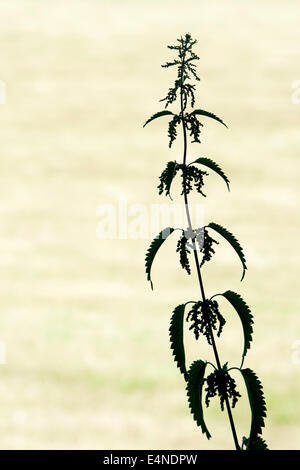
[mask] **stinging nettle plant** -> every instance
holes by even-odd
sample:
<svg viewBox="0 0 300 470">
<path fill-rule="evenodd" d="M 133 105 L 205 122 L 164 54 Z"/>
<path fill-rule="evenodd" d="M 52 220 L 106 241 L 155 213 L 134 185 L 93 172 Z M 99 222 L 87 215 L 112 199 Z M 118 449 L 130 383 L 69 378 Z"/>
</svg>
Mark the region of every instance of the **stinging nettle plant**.
<svg viewBox="0 0 300 470">
<path fill-rule="evenodd" d="M 194 189 L 204 197 L 203 189 L 205 178 L 208 174 L 207 169 L 215 172 L 224 180 L 229 191 L 229 180 L 219 165 L 209 158 L 201 157 L 187 164 L 187 154 L 188 136 L 192 143 L 200 143 L 200 132 L 203 125 L 198 119 L 202 117 L 210 118 L 228 127 L 218 116 L 201 109 L 195 109 L 195 84 L 191 83 L 192 80 L 200 81 L 197 74 L 195 63 L 199 58 L 193 50 L 195 42 L 189 33 L 177 40 L 177 44 L 167 47 L 178 54 L 172 62 L 168 62 L 161 67 L 177 67 L 177 75 L 174 85 L 170 87 L 166 97 L 160 100 L 165 103 L 165 109 L 151 116 L 143 126 L 160 117 L 169 116 L 168 133 L 170 148 L 177 137 L 178 126 L 182 127 L 183 141 L 183 162 L 169 161 L 160 177 L 158 188 L 160 194 L 164 193 L 171 198 L 170 190 L 173 179 L 180 171 L 187 223 L 187 229 L 168 227 L 161 231 L 151 244 L 146 255 L 146 274 L 152 288 L 151 271 L 152 264 L 157 252 L 166 239 L 175 231 L 181 232 L 176 250 L 179 254 L 181 267 L 191 274 L 190 259 L 191 253 L 193 253 L 199 284 L 201 297 L 196 301 L 188 301 L 175 307 L 171 319 L 169 328 L 171 347 L 175 361 L 186 382 L 186 388 L 189 406 L 195 421 L 209 440 L 211 436 L 204 419 L 203 400 L 208 407 L 212 398 L 218 395 L 222 412 L 226 408 L 236 450 L 267 450 L 267 445 L 261 436 L 266 414 L 266 406 L 261 383 L 255 373 L 250 368 L 244 368 L 244 359 L 252 341 L 253 325 L 253 318 L 248 306 L 239 294 L 230 290 L 207 298 L 205 294 L 201 270 L 204 264 L 209 262 L 215 252 L 214 246 L 219 243 L 212 237 L 212 233 L 222 236 L 234 249 L 242 264 L 242 280 L 247 269 L 245 257 L 241 246 L 232 233 L 217 223 L 212 222 L 203 227 L 193 227 L 188 202 L 188 194 Z M 215 335 L 220 336 L 226 322 L 219 308 L 217 297 L 224 297 L 236 312 L 241 321 L 244 338 L 244 345 L 240 367 L 229 367 L 227 362 L 222 365 L 215 341 Z M 251 428 L 248 436 L 239 441 L 233 417 L 232 410 L 241 396 L 236 387 L 236 383 L 230 372 L 235 369 L 240 372 L 244 380 L 251 410 Z M 185 356 L 184 337 L 184 320 L 188 323 L 197 340 L 203 335 L 213 349 L 215 364 L 201 359 L 194 361 L 187 369 Z M 166 109 L 179 99 L 180 108 L 177 114 Z M 209 366 L 213 370 L 208 372 Z"/>
</svg>

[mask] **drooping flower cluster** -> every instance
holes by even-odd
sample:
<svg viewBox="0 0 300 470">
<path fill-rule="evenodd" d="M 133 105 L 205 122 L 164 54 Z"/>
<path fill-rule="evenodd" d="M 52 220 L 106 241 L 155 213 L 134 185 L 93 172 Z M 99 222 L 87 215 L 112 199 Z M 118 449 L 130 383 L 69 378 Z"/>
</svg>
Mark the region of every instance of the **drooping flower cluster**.
<svg viewBox="0 0 300 470">
<path fill-rule="evenodd" d="M 220 243 L 218 242 L 211 237 L 208 233 L 207 229 L 204 227 L 200 228 L 195 229 L 197 244 L 198 242 L 199 249 L 200 251 L 203 255 L 200 267 L 202 267 L 204 263 L 210 261 L 211 258 L 215 251 L 213 247 L 213 243 L 218 244 Z"/>
<path fill-rule="evenodd" d="M 189 260 L 187 255 L 190 254 L 190 250 L 188 250 L 186 246 L 188 241 L 188 237 L 187 239 L 184 234 L 178 240 L 176 252 L 179 252 L 180 256 L 180 263 L 182 267 L 182 268 L 186 270 L 188 274 L 191 274 L 191 272 Z"/>
<path fill-rule="evenodd" d="M 205 301 L 199 301 L 193 304 L 193 305 L 187 316 L 186 321 L 191 321 L 191 325 L 189 329 L 194 331 L 195 338 L 199 339 L 200 334 L 202 334 L 206 337 L 209 344 L 212 344 L 211 339 L 211 334 L 212 330 L 217 330 L 217 336 L 221 336 L 220 335 L 226 322 L 224 318 L 220 313 L 217 301 L 211 300 L 206 299 Z"/>
<path fill-rule="evenodd" d="M 220 400 L 221 409 L 224 410 L 224 403 L 227 398 L 232 400 L 232 407 L 234 408 L 237 402 L 239 397 L 241 397 L 240 393 L 236 389 L 236 383 L 234 379 L 230 376 L 227 370 L 227 364 L 225 364 L 222 369 L 219 370 L 217 369 L 206 378 L 207 387 L 205 388 L 206 394 L 205 400 L 206 406 L 209 406 L 210 399 L 215 396 L 219 396 Z"/>
</svg>

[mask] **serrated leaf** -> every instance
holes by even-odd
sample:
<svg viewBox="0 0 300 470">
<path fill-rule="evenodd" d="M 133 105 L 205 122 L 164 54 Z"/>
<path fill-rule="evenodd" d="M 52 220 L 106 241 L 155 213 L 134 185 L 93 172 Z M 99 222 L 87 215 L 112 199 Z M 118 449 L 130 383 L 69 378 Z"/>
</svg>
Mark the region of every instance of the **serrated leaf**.
<svg viewBox="0 0 300 470">
<path fill-rule="evenodd" d="M 188 380 L 186 389 L 188 397 L 189 405 L 191 412 L 198 426 L 200 426 L 202 431 L 207 436 L 208 440 L 211 436 L 208 430 L 204 421 L 202 403 L 202 393 L 203 385 L 205 380 L 204 378 L 206 366 L 206 363 L 200 360 L 198 360 L 193 362 L 189 369 L 188 374 Z"/>
<path fill-rule="evenodd" d="M 228 189 L 228 191 L 230 191 L 229 182 L 230 184 L 229 180 L 223 171 L 219 166 L 219 165 L 212 160 L 208 158 L 204 157 L 200 157 L 193 162 L 191 163 L 198 163 L 203 165 L 211 169 L 217 173 L 218 175 L 222 177 L 226 184 Z"/>
<path fill-rule="evenodd" d="M 258 435 L 262 433 L 262 429 L 264 426 L 264 419 L 266 416 L 266 405 L 261 383 L 255 373 L 251 369 L 247 368 L 248 369 L 240 369 L 243 376 L 247 389 L 252 416 L 251 423 L 250 435 L 249 437 L 250 443 L 255 441 L 257 439 Z"/>
<path fill-rule="evenodd" d="M 160 118 L 158 117 L 169 115 L 173 115 L 172 111 L 164 110 L 159 112 L 153 115 L 147 120 L 143 126 L 144 127 L 149 123 L 155 119 Z"/>
<path fill-rule="evenodd" d="M 261 436 L 257 436 L 255 440 L 250 440 L 249 438 L 243 437 L 243 445 L 247 446 L 246 447 L 246 450 L 269 450 L 266 442 Z"/>
<path fill-rule="evenodd" d="M 242 364 L 248 349 L 250 349 L 250 344 L 252 340 L 253 326 L 252 328 L 253 321 L 253 317 L 249 308 L 245 301 L 244 301 L 240 295 L 230 290 L 220 294 L 227 299 L 235 309 L 239 316 L 242 324 L 244 335 L 244 346 Z"/>
<path fill-rule="evenodd" d="M 169 332 L 170 336 L 171 348 L 173 352 L 174 359 L 177 365 L 184 377 L 187 382 L 188 378 L 188 374 L 186 368 L 185 360 L 184 339 L 184 328 L 183 323 L 184 319 L 185 303 L 177 306 L 174 310 L 171 318 Z"/>
<path fill-rule="evenodd" d="M 158 250 L 161 246 L 165 240 L 174 230 L 175 229 L 171 227 L 167 227 L 159 233 L 157 237 L 153 239 L 153 240 L 150 246 L 147 251 L 145 259 L 145 263 L 147 278 L 147 280 L 149 280 L 151 284 L 151 288 L 153 289 L 153 284 L 151 278 L 151 269 L 153 261 Z"/>
<path fill-rule="evenodd" d="M 229 242 L 232 247 L 236 252 L 240 259 L 242 264 L 243 270 L 241 281 L 243 280 L 245 274 L 246 268 L 247 270 L 246 262 L 242 247 L 240 245 L 238 241 L 234 236 L 233 234 L 223 227 L 218 224 L 212 222 L 212 223 L 208 224 L 207 227 L 211 228 L 221 235 Z"/>
<path fill-rule="evenodd" d="M 200 109 L 196 109 L 189 114 L 194 115 L 200 115 L 208 117 L 213 119 L 219 122 L 225 126 L 227 129 L 227 125 L 218 117 L 214 114 Z"/>
</svg>

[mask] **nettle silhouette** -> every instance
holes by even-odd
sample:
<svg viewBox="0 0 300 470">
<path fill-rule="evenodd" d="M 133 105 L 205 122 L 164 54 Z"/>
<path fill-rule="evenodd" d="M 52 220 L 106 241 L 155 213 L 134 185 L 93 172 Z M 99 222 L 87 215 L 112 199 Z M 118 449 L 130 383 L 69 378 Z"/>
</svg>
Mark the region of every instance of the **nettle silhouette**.
<svg viewBox="0 0 300 470">
<path fill-rule="evenodd" d="M 165 109 L 151 116 L 143 126 L 160 117 L 167 116 L 171 117 L 168 126 L 169 148 L 177 137 L 177 127 L 181 125 L 183 134 L 183 163 L 169 161 L 160 177 L 159 194 L 170 196 L 171 183 L 179 171 L 182 178 L 182 193 L 184 200 L 188 228 L 184 229 L 168 227 L 161 231 L 151 244 L 146 255 L 146 274 L 152 288 L 151 271 L 152 264 L 157 252 L 167 238 L 176 230 L 181 231 L 176 250 L 179 254 L 181 267 L 190 275 L 191 271 L 189 256 L 193 253 L 200 288 L 201 298 L 197 301 L 189 301 L 176 307 L 171 318 L 169 333 L 174 359 L 186 382 L 186 388 L 190 410 L 197 424 L 209 440 L 211 436 L 204 420 L 203 411 L 203 399 L 208 407 L 212 398 L 218 395 L 222 411 L 226 408 L 236 449 L 264 450 L 268 447 L 261 436 L 266 414 L 266 406 L 261 383 L 254 372 L 248 368 L 244 368 L 244 359 L 252 341 L 253 319 L 248 306 L 239 294 L 230 290 L 207 299 L 204 290 L 201 269 L 204 264 L 210 261 L 215 252 L 215 247 L 218 242 L 212 238 L 212 233 L 222 236 L 234 249 L 242 264 L 242 281 L 247 268 L 243 250 L 236 238 L 227 229 L 216 223 L 210 223 L 203 227 L 193 228 L 188 203 L 188 194 L 194 189 L 204 197 L 203 189 L 205 178 L 208 174 L 203 168 L 216 172 L 225 182 L 229 191 L 229 180 L 217 163 L 207 157 L 200 157 L 187 165 L 187 144 L 189 135 L 191 142 L 200 143 L 200 130 L 203 125 L 199 120 L 200 116 L 213 119 L 227 127 L 222 120 L 212 113 L 199 109 L 194 109 L 195 101 L 195 86 L 190 80 L 200 80 L 197 74 L 195 63 L 199 58 L 192 49 L 196 42 L 189 33 L 177 40 L 177 44 L 167 47 L 177 53 L 177 58 L 161 67 L 177 67 L 177 76 L 174 84 L 169 90 L 166 97 L 161 100 L 165 103 Z M 220 336 L 226 321 L 221 314 L 217 298 L 222 296 L 229 302 L 240 318 L 244 336 L 244 345 L 240 367 L 228 367 L 228 363 L 221 364 L 215 340 L 215 335 Z M 230 372 L 234 369 L 240 371 L 245 383 L 252 415 L 250 434 L 239 442 L 232 414 L 232 410 L 241 396 L 236 387 L 236 383 Z M 202 334 L 214 351 L 215 364 L 200 359 L 193 362 L 187 370 L 184 343 L 184 319 L 198 340 Z M 178 99 L 180 103 L 180 110 L 177 114 L 166 109 Z M 207 374 L 208 367 L 212 367 L 213 371 Z"/>
</svg>

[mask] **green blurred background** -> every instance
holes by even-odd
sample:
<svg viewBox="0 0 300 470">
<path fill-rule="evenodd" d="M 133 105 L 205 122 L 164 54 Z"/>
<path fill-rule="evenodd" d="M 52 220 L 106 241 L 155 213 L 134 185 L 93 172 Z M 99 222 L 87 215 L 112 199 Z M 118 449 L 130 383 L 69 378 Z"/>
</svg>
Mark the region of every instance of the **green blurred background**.
<svg viewBox="0 0 300 470">
<path fill-rule="evenodd" d="M 300 78 L 300 56 L 299 1 L 220 1 L 97 0 L 71 1 L 0 0 L 1 78 L 7 85 L 7 104 L 0 106 L 1 282 L 0 339 L 6 343 L 8 363 L 0 366 L 0 445 L 2 449 L 79 448 L 209 449 L 234 447 L 226 414 L 220 412 L 216 398 L 206 413 L 206 422 L 214 438 L 207 442 L 188 411 L 183 381 L 169 351 L 168 327 L 171 312 L 177 304 L 198 297 L 197 280 L 180 269 L 173 240 L 161 250 L 153 268 L 154 292 L 150 290 L 144 275 L 144 254 L 151 240 L 100 240 L 96 238 L 97 209 L 103 202 L 117 204 L 120 198 L 145 204 L 168 202 L 157 194 L 158 177 L 167 161 L 182 157 L 182 136 L 169 152 L 165 119 L 141 129 L 146 118 L 163 107 L 157 101 L 164 96 L 175 75 L 159 66 L 172 55 L 166 46 L 188 31 L 198 40 L 196 51 L 200 56 L 198 71 L 201 77 L 197 95 L 197 105 L 222 117 L 229 126 L 229 131 L 214 122 L 205 122 L 201 145 L 192 145 L 189 158 L 204 156 L 214 158 L 231 178 L 231 194 L 217 176 L 210 176 L 205 203 L 205 221 L 215 221 L 231 229 L 245 248 L 249 268 L 243 283 L 239 283 L 240 265 L 225 243 L 219 246 L 213 261 L 203 271 L 208 295 L 228 289 L 239 291 L 251 306 L 255 319 L 254 343 L 245 363 L 256 371 L 264 385 L 269 415 L 264 435 L 271 449 L 299 448 L 299 365 L 292 360 L 292 343 L 300 338 L 298 285 L 299 251 L 299 135 L 300 107 L 292 103 L 292 82 Z M 229 308 L 224 310 L 227 321 L 222 341 L 218 341 L 222 362 L 238 363 L 242 347 L 241 326 Z M 243 384 L 237 379 L 243 397 L 234 413 L 240 438 L 248 433 L 250 417 Z M 189 342 L 189 358 L 212 358 L 204 342 Z M 181 201 L 179 191 L 173 191 L 176 203 Z"/>
</svg>

